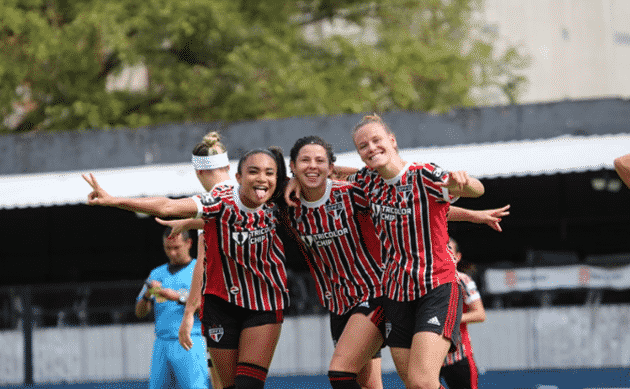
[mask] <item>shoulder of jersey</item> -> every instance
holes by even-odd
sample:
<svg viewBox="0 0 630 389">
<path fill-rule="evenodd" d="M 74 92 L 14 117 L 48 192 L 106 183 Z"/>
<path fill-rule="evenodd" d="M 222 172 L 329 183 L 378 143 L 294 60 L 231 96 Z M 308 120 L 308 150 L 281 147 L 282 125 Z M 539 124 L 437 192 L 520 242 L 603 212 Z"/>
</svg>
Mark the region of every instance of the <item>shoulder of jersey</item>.
<svg viewBox="0 0 630 389">
<path fill-rule="evenodd" d="M 376 170 L 370 169 L 366 166 L 364 166 L 355 173 L 349 177 L 363 177 L 372 175 L 376 175 L 378 174 Z"/>
<path fill-rule="evenodd" d="M 225 193 L 230 193 L 231 191 L 234 187 L 234 185 L 230 184 L 219 184 L 212 189 L 211 193 L 215 196 L 220 196 Z"/>
</svg>

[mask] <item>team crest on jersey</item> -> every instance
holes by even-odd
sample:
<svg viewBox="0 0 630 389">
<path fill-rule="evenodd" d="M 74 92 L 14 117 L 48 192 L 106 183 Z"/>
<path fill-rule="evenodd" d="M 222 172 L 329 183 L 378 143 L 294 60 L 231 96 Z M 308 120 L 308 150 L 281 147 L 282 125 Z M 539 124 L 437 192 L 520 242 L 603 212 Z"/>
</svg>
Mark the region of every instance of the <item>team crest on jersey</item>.
<svg viewBox="0 0 630 389">
<path fill-rule="evenodd" d="M 224 334 L 224 329 L 221 326 L 217 327 L 208 328 L 207 332 L 208 338 L 212 339 L 214 342 L 218 343 L 221 339 Z"/>
<path fill-rule="evenodd" d="M 400 185 L 396 186 L 397 195 L 400 199 L 404 199 L 406 198 L 408 200 L 412 198 L 413 194 L 413 189 L 411 184 L 406 184 L 408 185 Z"/>
<path fill-rule="evenodd" d="M 343 204 L 341 203 L 336 203 L 334 204 L 330 204 L 325 206 L 325 210 L 335 218 L 335 219 L 339 219 L 340 216 L 343 211 Z"/>
<path fill-rule="evenodd" d="M 391 332 L 392 328 L 392 323 L 390 322 L 386 322 L 385 325 L 385 337 L 388 338 Z"/>
<path fill-rule="evenodd" d="M 232 232 L 232 239 L 239 245 L 243 245 L 247 240 L 249 236 L 249 231 L 240 231 L 236 232 Z"/>
</svg>

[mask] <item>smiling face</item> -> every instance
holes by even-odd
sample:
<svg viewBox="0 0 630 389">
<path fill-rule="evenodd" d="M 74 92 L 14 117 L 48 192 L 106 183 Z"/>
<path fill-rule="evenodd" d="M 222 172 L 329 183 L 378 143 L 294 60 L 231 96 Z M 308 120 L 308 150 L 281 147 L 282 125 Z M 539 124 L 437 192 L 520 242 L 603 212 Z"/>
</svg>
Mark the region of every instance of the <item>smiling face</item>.
<svg viewBox="0 0 630 389">
<path fill-rule="evenodd" d="M 397 155 L 397 143 L 394 135 L 390 133 L 380 124 L 376 122 L 370 122 L 360 127 L 354 132 L 353 139 L 358 152 L 362 160 L 369 168 L 377 170 L 385 168 L 391 163 L 394 155 Z"/>
<path fill-rule="evenodd" d="M 326 149 L 322 146 L 318 144 L 305 144 L 299 151 L 295 161 L 291 161 L 290 166 L 303 191 L 303 195 L 307 200 L 311 201 L 319 199 L 325 193 L 327 179 L 331 173 L 333 165 L 329 160 Z"/>
<path fill-rule="evenodd" d="M 261 152 L 249 156 L 243 163 L 240 172 L 236 173 L 236 179 L 240 186 L 239 196 L 243 204 L 250 208 L 256 208 L 269 201 L 276 187 L 277 177 L 277 168 L 275 160 L 267 154 Z"/>
</svg>

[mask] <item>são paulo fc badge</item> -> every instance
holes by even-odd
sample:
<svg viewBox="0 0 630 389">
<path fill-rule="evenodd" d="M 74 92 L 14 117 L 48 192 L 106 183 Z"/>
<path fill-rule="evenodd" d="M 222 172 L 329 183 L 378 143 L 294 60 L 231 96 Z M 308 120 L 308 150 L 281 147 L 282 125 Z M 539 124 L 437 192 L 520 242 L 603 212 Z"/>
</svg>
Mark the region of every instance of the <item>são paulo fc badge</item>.
<svg viewBox="0 0 630 389">
<path fill-rule="evenodd" d="M 386 332 L 385 337 L 388 338 L 390 333 L 391 333 L 392 327 L 392 323 L 390 322 L 386 322 L 385 325 Z"/>
<path fill-rule="evenodd" d="M 209 328 L 207 332 L 208 338 L 212 339 L 214 342 L 218 343 L 221 339 L 224 334 L 224 329 L 221 327 L 212 327 L 214 328 Z"/>
</svg>

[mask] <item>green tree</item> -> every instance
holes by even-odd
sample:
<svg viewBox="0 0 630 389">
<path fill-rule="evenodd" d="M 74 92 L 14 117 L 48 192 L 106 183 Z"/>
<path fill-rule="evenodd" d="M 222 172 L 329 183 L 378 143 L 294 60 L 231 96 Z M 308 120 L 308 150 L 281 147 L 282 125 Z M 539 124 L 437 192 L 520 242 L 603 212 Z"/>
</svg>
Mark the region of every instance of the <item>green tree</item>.
<svg viewBox="0 0 630 389">
<path fill-rule="evenodd" d="M 396 110 L 418 110 L 443 112 L 453 107 L 476 104 L 470 91 L 480 87 L 495 86 L 513 103 L 524 80 L 516 73 L 528 63 L 513 47 L 497 60 L 493 48 L 494 38 L 472 22 L 475 0 L 376 0 L 369 2 L 354 0 L 305 0 L 293 2 L 274 0 L 147 0 L 140 2 L 128 0 L 5 0 L 0 6 L 0 117 L 9 119 L 0 124 L 1 131 L 60 130 L 117 127 L 137 127 L 166 122 L 208 121 L 227 121 Z M 107 89 L 108 76 L 119 74 L 133 64 L 146 68 L 148 85 L 141 91 Z M 342 22 L 359 30 L 355 36 L 307 36 L 304 29 L 324 22 Z M 372 41 L 362 38 L 372 31 Z"/>
</svg>

